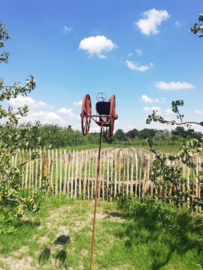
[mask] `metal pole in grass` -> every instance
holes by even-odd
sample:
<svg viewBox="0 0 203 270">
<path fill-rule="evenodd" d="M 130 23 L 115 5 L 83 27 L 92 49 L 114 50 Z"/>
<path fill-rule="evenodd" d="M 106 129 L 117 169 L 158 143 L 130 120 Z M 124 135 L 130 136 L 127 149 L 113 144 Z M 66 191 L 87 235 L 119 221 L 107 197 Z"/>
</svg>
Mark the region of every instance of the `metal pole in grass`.
<svg viewBox="0 0 203 270">
<path fill-rule="evenodd" d="M 91 121 L 91 119 L 95 121 L 96 124 L 100 126 L 100 138 L 98 156 L 97 177 L 96 187 L 95 192 L 95 201 L 94 214 L 93 227 L 92 242 L 91 251 L 90 270 L 92 269 L 93 246 L 94 242 L 95 221 L 96 217 L 97 194 L 98 188 L 98 182 L 99 172 L 100 162 L 101 144 L 102 130 L 103 126 L 108 127 L 108 131 L 106 141 L 108 138 L 112 138 L 113 134 L 114 126 L 114 122 L 117 118 L 118 120 L 118 116 L 115 112 L 115 95 L 112 95 L 108 102 L 104 102 L 107 98 L 106 94 L 102 92 L 100 92 L 96 97 L 99 102 L 96 103 L 96 110 L 98 114 L 94 115 L 91 112 L 91 100 L 89 94 L 87 94 L 84 96 L 82 104 L 81 121 L 82 132 L 84 136 L 87 136 L 89 132 Z M 96 119 L 99 118 L 99 121 Z M 94 118 L 95 116 L 96 120 Z"/>
<path fill-rule="evenodd" d="M 91 253 L 90 266 L 90 270 L 92 269 L 92 260 L 93 254 L 94 238 L 95 226 L 96 214 L 97 198 L 98 185 L 98 181 L 100 165 L 100 160 L 101 146 L 101 142 L 102 132 L 103 122 L 101 123 L 100 136 L 99 149 L 98 154 L 98 158 L 97 173 L 97 177 L 95 193 L 95 199 L 94 214 L 93 227 L 92 240 Z"/>
</svg>

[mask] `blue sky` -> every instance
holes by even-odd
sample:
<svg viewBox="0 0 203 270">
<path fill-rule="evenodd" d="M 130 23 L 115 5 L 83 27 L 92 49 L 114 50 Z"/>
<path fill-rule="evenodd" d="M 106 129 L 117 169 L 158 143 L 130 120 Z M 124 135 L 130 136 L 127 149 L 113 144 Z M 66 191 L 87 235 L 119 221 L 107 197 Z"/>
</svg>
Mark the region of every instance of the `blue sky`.
<svg viewBox="0 0 203 270">
<path fill-rule="evenodd" d="M 28 116 L 20 122 L 40 120 L 42 124 L 47 123 L 54 123 L 63 126 L 71 125 L 75 129 L 80 129 L 80 120 L 81 102 L 85 93 L 90 94 L 92 102 L 92 111 L 95 112 L 96 94 L 104 91 L 110 99 L 112 94 L 116 94 L 116 111 L 119 117 L 114 129 L 122 128 L 125 132 L 133 128 L 141 129 L 146 128 L 171 129 L 168 125 L 155 124 L 147 125 L 144 120 L 152 111 L 154 107 L 159 110 L 159 114 L 168 119 L 175 119 L 175 115 L 170 111 L 172 100 L 184 99 L 185 105 L 181 110 L 185 116 L 185 120 L 203 121 L 203 72 L 202 68 L 203 56 L 203 38 L 199 38 L 189 31 L 190 27 L 198 21 L 199 14 L 203 12 L 203 0 L 149 0 L 145 1 L 129 0 L 124 1 L 114 0 L 73 0 L 67 1 L 39 0 L 19 1 L 13 0 L 0 0 L 0 20 L 5 23 L 11 38 L 5 42 L 4 50 L 10 52 L 9 64 L 0 63 L 0 77 L 4 77 L 4 84 L 11 85 L 15 82 L 20 82 L 23 86 L 28 75 L 33 74 L 36 80 L 36 89 L 29 94 L 29 98 L 19 98 L 9 103 L 15 108 L 27 103 L 30 109 Z M 99 130 L 93 123 L 89 132 Z M 198 126 L 196 130 L 203 131 L 203 128 Z"/>
</svg>

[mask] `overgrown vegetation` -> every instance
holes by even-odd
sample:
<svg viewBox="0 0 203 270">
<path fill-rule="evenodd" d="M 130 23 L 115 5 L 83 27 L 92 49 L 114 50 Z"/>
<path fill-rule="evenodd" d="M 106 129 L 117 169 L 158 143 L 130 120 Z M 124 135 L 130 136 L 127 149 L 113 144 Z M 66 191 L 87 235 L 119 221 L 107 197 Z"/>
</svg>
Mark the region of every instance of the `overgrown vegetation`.
<svg viewBox="0 0 203 270">
<path fill-rule="evenodd" d="M 1 212 L 1 225 L 0 234 L 5 233 L 4 224 L 9 223 L 10 225 L 12 218 L 14 223 L 16 222 L 16 216 L 21 216 L 25 210 L 28 211 L 35 212 L 39 210 L 39 198 L 43 189 L 39 191 L 22 191 L 20 187 L 22 172 L 22 168 L 26 162 L 20 164 L 16 167 L 13 167 L 10 163 L 10 158 L 16 155 L 19 148 L 26 147 L 31 142 L 36 148 L 40 143 L 39 128 L 41 123 L 37 122 L 31 126 L 22 126 L 18 129 L 16 129 L 16 125 L 18 124 L 19 116 L 26 116 L 28 111 L 28 106 L 18 108 L 16 113 L 10 105 L 7 110 L 0 106 L 0 120 L 5 119 L 6 123 L 0 126 L 0 208 L 4 210 L 8 204 L 12 204 L 12 208 L 8 212 L 4 211 Z M 20 83 L 16 83 L 12 86 L 4 86 L 2 78 L 0 81 L 0 101 L 10 100 L 10 98 L 15 98 L 21 94 L 25 96 L 33 90 L 36 86 L 35 80 L 32 74 L 26 80 L 26 85 L 21 87 Z M 8 40 L 10 37 L 4 24 L 0 21 L 0 47 L 4 47 L 4 41 Z M 0 62 L 8 63 L 8 59 L 9 53 L 5 52 L 0 56 Z M 38 157 L 37 151 L 33 151 L 31 159 L 34 159 Z M 10 231 L 13 229 L 10 226 Z"/>
</svg>

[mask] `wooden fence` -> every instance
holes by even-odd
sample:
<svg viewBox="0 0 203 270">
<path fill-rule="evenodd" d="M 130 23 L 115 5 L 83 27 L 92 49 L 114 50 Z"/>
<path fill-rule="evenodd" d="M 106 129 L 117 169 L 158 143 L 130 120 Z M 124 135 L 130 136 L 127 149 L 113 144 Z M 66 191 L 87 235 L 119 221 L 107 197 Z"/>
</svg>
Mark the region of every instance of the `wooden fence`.
<svg viewBox="0 0 203 270">
<path fill-rule="evenodd" d="M 23 168 L 22 181 L 22 188 L 29 188 L 41 187 L 44 181 L 48 180 L 50 184 L 49 190 L 53 195 L 65 193 L 72 197 L 81 197 L 89 199 L 94 199 L 96 182 L 98 155 L 98 150 L 75 151 L 66 153 L 66 150 L 44 150 L 40 149 L 40 158 L 35 160 L 31 160 L 32 150 L 20 150 L 16 157 L 12 156 L 11 163 L 14 167 L 29 160 Z M 152 153 L 139 148 L 119 149 L 106 148 L 101 150 L 98 197 L 104 200 L 114 200 L 116 196 L 125 196 L 134 195 L 140 198 L 147 196 L 153 197 L 156 192 L 161 203 L 166 194 L 161 185 L 157 186 L 150 180 L 151 176 L 151 164 L 155 157 Z M 194 196 L 201 198 L 202 188 L 198 180 L 189 168 L 182 164 L 170 163 L 171 166 L 183 166 L 183 177 L 187 179 L 186 184 L 179 185 L 183 193 L 188 189 L 192 190 Z M 195 161 L 197 165 L 196 169 L 197 176 L 201 166 L 201 158 L 197 157 Z M 193 200 L 188 199 L 186 203 L 184 195 L 181 200 L 189 206 L 193 205 Z M 171 182 L 170 187 L 171 194 L 175 188 Z M 201 206 L 197 209 L 201 213 Z M 46 179 L 44 180 L 44 175 L 46 175 Z M 168 203 L 172 203 L 170 199 Z"/>
</svg>

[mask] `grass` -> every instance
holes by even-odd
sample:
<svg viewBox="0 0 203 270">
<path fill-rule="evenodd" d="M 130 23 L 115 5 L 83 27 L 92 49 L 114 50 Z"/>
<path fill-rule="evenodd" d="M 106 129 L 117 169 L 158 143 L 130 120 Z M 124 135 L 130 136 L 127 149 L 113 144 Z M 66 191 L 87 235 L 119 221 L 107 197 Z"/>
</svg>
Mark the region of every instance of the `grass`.
<svg viewBox="0 0 203 270">
<path fill-rule="evenodd" d="M 93 269 L 134 269 L 138 270 L 157 269 L 203 269 L 203 221 L 201 216 L 193 216 L 187 209 L 176 209 L 171 206 L 165 204 L 155 203 L 149 200 L 141 202 L 135 199 L 130 200 L 107 202 L 98 202 L 94 247 L 93 264 Z M 46 196 L 44 201 L 41 206 L 41 210 L 36 215 L 26 215 L 18 223 L 16 233 L 1 235 L 0 242 L 0 269 L 14 269 L 14 264 L 17 269 L 89 269 L 92 234 L 92 228 L 94 204 L 89 201 L 71 199 L 64 195 L 60 195 L 53 197 Z"/>
</svg>

